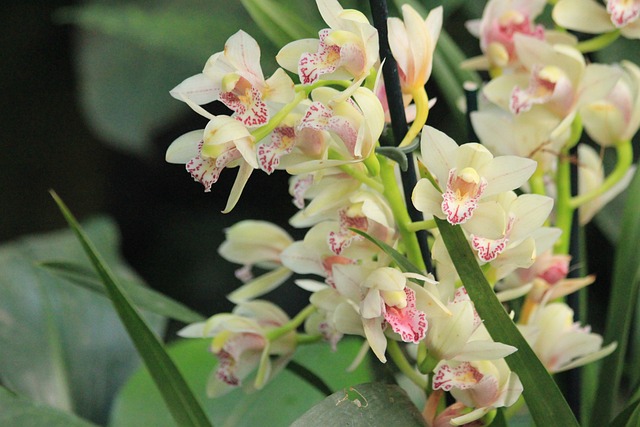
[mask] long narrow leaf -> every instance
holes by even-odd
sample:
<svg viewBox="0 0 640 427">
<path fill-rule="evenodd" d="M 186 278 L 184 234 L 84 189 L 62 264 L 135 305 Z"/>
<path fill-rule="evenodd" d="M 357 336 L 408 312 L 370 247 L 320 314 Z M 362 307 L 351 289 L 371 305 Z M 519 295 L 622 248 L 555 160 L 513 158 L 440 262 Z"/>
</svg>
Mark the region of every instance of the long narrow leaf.
<svg viewBox="0 0 640 427">
<path fill-rule="evenodd" d="M 281 4 L 270 0 L 241 0 L 242 4 L 255 22 L 259 27 L 275 45 L 281 47 L 294 40 L 306 38 L 314 37 L 318 34 L 308 23 L 301 19 L 298 14 Z"/>
<path fill-rule="evenodd" d="M 176 320 L 186 323 L 192 323 L 204 321 L 205 317 L 176 301 L 154 290 L 133 281 L 122 280 L 119 282 L 129 296 L 136 307 Z M 68 280 L 75 284 L 108 297 L 107 290 L 100 280 L 93 271 L 88 270 L 82 266 L 76 264 L 65 262 L 48 261 L 37 264 L 55 275 Z"/>
<path fill-rule="evenodd" d="M 406 257 L 396 250 L 390 246 L 383 242 L 371 236 L 365 232 L 361 230 L 355 228 L 351 228 L 350 230 L 364 237 L 382 249 L 386 254 L 390 256 L 393 260 L 403 272 L 407 272 L 421 274 L 425 274 L 419 268 L 409 261 Z"/>
<path fill-rule="evenodd" d="M 56 193 L 50 192 L 70 227 L 74 231 L 84 250 L 104 284 L 115 309 L 118 314 L 163 397 L 166 404 L 177 423 L 182 426 L 212 426 L 201 406 L 172 360 L 167 353 L 162 343 L 133 306 L 128 296 L 123 292 L 114 275 L 106 264 L 73 215 Z"/>
<path fill-rule="evenodd" d="M 468 243 L 460 227 L 451 225 L 443 220 L 436 219 L 436 223 L 459 275 L 476 309 L 494 340 L 516 347 L 518 351 L 505 358 L 511 369 L 519 376 L 524 388 L 524 396 L 528 407 L 537 426 L 561 426 L 566 427 L 579 425 L 576 419 L 555 382 L 532 350 L 498 300 L 482 272 Z"/>
<path fill-rule="evenodd" d="M 602 364 L 599 379 L 599 384 L 594 407 L 591 423 L 593 427 L 604 425 L 611 419 L 619 390 L 631 325 L 637 300 L 640 281 L 640 248 L 638 244 L 640 237 L 640 173 L 636 172 L 634 178 L 627 191 L 628 196 L 623 213 L 621 233 L 615 256 L 608 311 L 604 339 L 605 344 L 613 342 L 618 342 L 617 350 Z"/>
</svg>

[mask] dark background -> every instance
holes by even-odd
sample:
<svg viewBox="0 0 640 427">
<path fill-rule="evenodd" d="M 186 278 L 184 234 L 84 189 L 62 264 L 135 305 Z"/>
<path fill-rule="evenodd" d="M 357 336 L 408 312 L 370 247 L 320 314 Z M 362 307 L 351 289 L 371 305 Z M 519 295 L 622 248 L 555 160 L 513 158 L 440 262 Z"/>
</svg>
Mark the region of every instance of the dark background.
<svg viewBox="0 0 640 427">
<path fill-rule="evenodd" d="M 240 284 L 232 273 L 237 266 L 220 260 L 216 251 L 224 236 L 223 229 L 242 219 L 261 219 L 273 221 L 286 227 L 286 219 L 296 211 L 287 192 L 287 176 L 277 173 L 267 178 L 264 174 L 252 176 L 242 199 L 232 214 L 221 215 L 236 171 L 225 171 L 211 193 L 204 193 L 200 184 L 193 181 L 182 165 L 172 165 L 164 161 L 165 150 L 174 138 L 190 130 L 204 127 L 206 122 L 186 107 L 183 115 L 155 131 L 152 146 L 143 158 L 114 149 L 88 126 L 79 103 L 79 78 L 75 60 L 80 34 L 78 27 L 55 23 L 54 14 L 60 7 L 77 4 L 69 1 L 9 1 L 0 6 L 2 43 L 2 84 L 0 141 L 2 148 L 0 159 L 0 193 L 2 197 L 2 216 L 0 222 L 0 241 L 5 242 L 24 235 L 65 228 L 66 224 L 49 194 L 49 190 L 54 189 L 81 221 L 97 215 L 109 215 L 117 221 L 122 234 L 122 253 L 135 270 L 153 287 L 178 299 L 206 315 L 232 308 L 223 296 Z M 170 87 L 163 87 L 167 103 L 179 102 L 169 96 Z M 289 300 L 292 296 L 275 293 L 274 298 Z"/>
</svg>

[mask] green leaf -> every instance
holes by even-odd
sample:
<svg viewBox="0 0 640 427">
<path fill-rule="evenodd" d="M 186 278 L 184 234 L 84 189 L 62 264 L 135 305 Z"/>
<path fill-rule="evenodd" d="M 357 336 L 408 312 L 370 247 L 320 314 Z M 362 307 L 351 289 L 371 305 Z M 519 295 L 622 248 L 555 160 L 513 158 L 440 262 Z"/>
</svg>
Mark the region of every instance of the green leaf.
<svg viewBox="0 0 640 427">
<path fill-rule="evenodd" d="M 436 223 L 452 260 L 463 283 L 479 314 L 493 339 L 499 342 L 514 346 L 519 350 L 505 358 L 510 367 L 519 377 L 524 387 L 524 396 L 528 407 L 536 424 L 540 426 L 579 426 L 576 419 L 555 382 L 532 350 L 502 306 L 482 272 L 460 226 L 451 226 L 448 222 L 436 218 Z"/>
<path fill-rule="evenodd" d="M 288 370 L 283 370 L 261 390 L 250 394 L 245 393 L 242 389 L 235 390 L 226 395 L 214 399 L 206 398 L 205 393 L 207 380 L 215 368 L 216 360 L 209 351 L 211 341 L 207 339 L 190 339 L 178 341 L 168 346 L 168 351 L 191 387 L 204 401 L 204 405 L 214 423 L 228 427 L 279 426 L 289 425 L 313 405 L 323 400 L 326 396 L 313 386 Z M 334 390 L 371 380 L 373 376 L 369 368 L 368 356 L 354 372 L 346 372 L 346 368 L 350 365 L 361 347 L 362 341 L 358 339 L 345 339 L 340 342 L 336 352 L 332 352 L 326 343 L 318 343 L 299 347 L 294 358 L 298 363 L 311 370 L 320 377 Z M 124 386 L 113 407 L 110 427 L 126 427 L 134 425 L 161 427 L 175 427 L 147 371 L 142 369 L 131 377 L 128 383 Z"/>
<path fill-rule="evenodd" d="M 369 235 L 365 232 L 359 229 L 351 228 L 350 230 L 364 237 L 369 240 L 383 250 L 386 254 L 390 256 L 393 260 L 403 272 L 407 272 L 419 274 L 424 274 L 419 268 L 409 261 L 406 257 L 396 250 L 387 244 Z"/>
<path fill-rule="evenodd" d="M 28 399 L 17 395 L 0 386 L 0 425 L 7 427 L 41 426 L 54 427 L 95 427 L 95 425 L 72 414 Z"/>
<path fill-rule="evenodd" d="M 173 319 L 186 323 L 192 323 L 204 321 L 205 317 L 187 307 L 179 302 L 156 291 L 147 287 L 141 281 L 133 280 L 123 280 L 119 278 L 120 283 L 135 305 L 139 308 Z M 38 264 L 53 274 L 66 279 L 75 284 L 86 288 L 106 297 L 108 297 L 106 289 L 94 271 L 77 264 L 66 262 L 46 261 Z"/>
<path fill-rule="evenodd" d="M 94 267 L 103 282 L 116 311 L 155 382 L 176 421 L 181 425 L 190 426 L 211 426 L 210 422 L 196 398 L 191 391 L 173 362 L 166 352 L 161 342 L 149 326 L 133 306 L 128 296 L 124 293 L 115 276 L 77 221 L 63 202 L 56 194 L 52 192 L 53 197 L 72 230 L 73 230 Z"/>
<path fill-rule="evenodd" d="M 605 425 L 611 418 L 614 405 L 618 402 L 617 395 L 621 381 L 631 325 L 639 295 L 640 277 L 640 248 L 637 243 L 640 239 L 640 172 L 636 171 L 635 175 L 628 189 L 626 203 L 622 218 L 621 236 L 616 249 L 613 271 L 610 296 L 604 336 L 604 343 L 618 342 L 617 350 L 602 363 L 595 400 L 598 404 L 594 405 L 591 426 Z"/>
<path fill-rule="evenodd" d="M 65 280 L 48 274 L 36 265 L 45 259 L 58 258 L 89 266 L 80 247 L 71 231 L 66 230 L 35 236 L 27 236 L 0 246 L 0 353 L 0 381 L 15 392 L 36 402 L 66 411 L 72 411 L 86 419 L 102 424 L 106 422 L 113 396 L 139 363 L 136 351 L 108 301 L 84 289 L 71 285 Z M 114 222 L 104 217 L 85 222 L 86 230 L 119 275 L 133 277 L 133 273 L 118 254 L 119 234 Z M 147 312 L 146 317 L 158 332 L 164 330 L 165 320 Z"/>
<path fill-rule="evenodd" d="M 406 172 L 408 168 L 408 162 L 407 155 L 400 148 L 394 147 L 377 147 L 375 150 L 376 153 L 384 156 L 398 163 L 399 167 L 404 172 Z"/>
<path fill-rule="evenodd" d="M 256 23 L 275 46 L 281 47 L 290 42 L 295 40 L 307 38 L 317 38 L 317 30 L 301 17 L 300 13 L 273 0 L 241 0 L 241 2 Z M 299 2 L 295 5 L 299 8 Z"/>
<path fill-rule="evenodd" d="M 640 423 L 640 401 L 637 400 L 628 406 L 609 424 L 609 427 L 637 427 Z"/>
<path fill-rule="evenodd" d="M 402 426 L 426 426 L 420 411 L 411 401 L 405 391 L 397 385 L 378 383 L 367 383 L 348 387 L 336 392 L 308 411 L 293 423 L 292 427 L 340 425 L 371 427 Z"/>
</svg>

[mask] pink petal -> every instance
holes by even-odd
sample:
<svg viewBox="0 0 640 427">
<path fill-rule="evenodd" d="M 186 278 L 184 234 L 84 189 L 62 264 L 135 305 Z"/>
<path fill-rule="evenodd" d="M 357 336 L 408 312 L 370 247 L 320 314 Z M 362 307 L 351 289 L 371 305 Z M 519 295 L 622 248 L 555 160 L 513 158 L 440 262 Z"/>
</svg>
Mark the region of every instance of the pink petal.
<svg viewBox="0 0 640 427">
<path fill-rule="evenodd" d="M 445 391 L 449 391 L 454 388 L 463 390 L 473 387 L 481 381 L 484 376 L 468 362 L 463 362 L 457 365 L 451 365 L 444 363 L 439 366 L 433 377 L 433 389 L 436 390 L 441 389 Z"/>
<path fill-rule="evenodd" d="M 276 169 L 280 162 L 280 158 L 284 155 L 289 154 L 293 149 L 295 145 L 295 137 L 296 137 L 294 128 L 286 126 L 282 126 L 275 129 L 272 133 L 270 143 L 266 143 L 260 144 L 257 148 L 257 156 L 261 169 L 270 174 Z"/>
<path fill-rule="evenodd" d="M 269 119 L 269 115 L 267 106 L 262 99 L 262 95 L 258 89 L 254 87 L 247 87 L 237 95 L 235 88 L 233 92 L 224 92 L 220 94 L 220 100 L 228 107 L 235 112 L 234 118 L 248 127 L 254 127 L 263 125 L 267 123 Z"/>
<path fill-rule="evenodd" d="M 350 120 L 344 117 L 334 116 L 329 119 L 328 125 L 328 129 L 337 134 L 343 142 L 349 152 L 353 157 L 358 138 L 358 129 L 354 127 Z"/>
<path fill-rule="evenodd" d="M 443 194 L 442 210 L 447 216 L 448 222 L 454 225 L 464 223 L 472 216 L 473 212 L 478 206 L 478 202 L 488 184 L 485 179 L 481 178 L 480 182 L 473 187 L 473 184 L 467 182 L 458 177 L 456 169 L 449 170 L 449 177 L 446 191 Z"/>
<path fill-rule="evenodd" d="M 329 119 L 334 115 L 331 109 L 319 101 L 315 101 L 310 105 L 300 123 L 299 128 L 309 128 L 320 131 L 326 129 L 329 123 Z"/>
<path fill-rule="evenodd" d="M 221 172 L 224 167 L 218 167 L 214 158 L 203 158 L 202 156 L 198 155 L 186 163 L 186 169 L 196 181 L 200 182 L 204 187 L 205 192 L 211 192 L 211 187 L 218 179 Z M 198 146 L 198 152 L 200 152 L 203 144 L 201 140 Z"/>
<path fill-rule="evenodd" d="M 244 352 L 248 351 L 259 350 L 263 348 L 265 344 L 264 338 L 255 334 L 244 333 L 235 336 L 231 338 L 225 343 L 223 348 L 216 355 L 218 358 L 218 366 L 216 372 L 216 377 L 228 385 L 239 386 L 241 383 L 241 378 L 237 375 L 240 368 L 241 358 Z"/>
<path fill-rule="evenodd" d="M 607 0 L 607 11 L 611 16 L 611 20 L 616 27 L 621 28 L 634 21 L 637 20 L 640 15 L 640 3 L 636 1 L 620 0 Z"/>
<path fill-rule="evenodd" d="M 294 198 L 292 203 L 299 209 L 304 209 L 305 205 L 305 201 L 304 196 L 306 192 L 312 185 L 314 180 L 313 175 L 308 175 L 303 178 L 296 180 L 291 191 Z"/>
<path fill-rule="evenodd" d="M 421 311 L 417 310 L 415 292 L 408 287 L 404 288 L 407 304 L 402 310 L 395 307 L 386 306 L 385 319 L 390 325 L 393 331 L 399 334 L 404 342 L 419 343 L 426 335 L 428 324 L 425 313 Z"/>
<path fill-rule="evenodd" d="M 319 32 L 320 41 L 317 53 L 306 53 L 301 56 L 298 66 L 298 72 L 302 84 L 309 84 L 313 83 L 318 79 L 320 75 L 330 73 L 337 69 L 340 59 L 340 47 L 335 45 L 330 46 L 324 43 L 324 41 L 329 33 L 330 29 L 324 29 Z"/>
<path fill-rule="evenodd" d="M 484 262 L 489 262 L 495 259 L 499 254 L 503 252 L 509 239 L 506 235 L 498 239 L 494 239 L 484 238 L 479 236 L 471 235 L 472 243 L 473 248 L 478 251 L 478 255 Z"/>
</svg>

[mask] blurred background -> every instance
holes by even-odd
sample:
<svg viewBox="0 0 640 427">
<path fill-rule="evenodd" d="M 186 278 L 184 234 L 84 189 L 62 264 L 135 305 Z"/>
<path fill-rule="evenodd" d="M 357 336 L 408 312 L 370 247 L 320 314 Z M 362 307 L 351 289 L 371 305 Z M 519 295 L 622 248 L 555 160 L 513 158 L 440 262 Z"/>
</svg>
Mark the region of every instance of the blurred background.
<svg viewBox="0 0 640 427">
<path fill-rule="evenodd" d="M 221 214 L 236 173 L 227 169 L 209 193 L 204 193 L 201 184 L 194 182 L 182 166 L 164 162 L 165 150 L 178 135 L 204 126 L 206 121 L 169 95 L 169 90 L 186 78 L 201 71 L 208 56 L 222 49 L 226 39 L 241 27 L 256 38 L 261 45 L 263 70 L 268 77 L 275 68 L 274 56 L 278 47 L 260 30 L 240 1 L 212 0 L 65 1 L 29 1 L 7 0 L 0 5 L 2 54 L 0 111 L 2 119 L 0 130 L 0 193 L 3 197 L 0 243 L 22 242 L 25 236 L 67 228 L 48 190 L 55 190 L 80 220 L 106 216 L 113 219 L 117 228 L 111 232 L 124 259 L 149 285 L 206 315 L 233 308 L 224 296 L 240 284 L 233 273 L 237 267 L 218 258 L 217 249 L 224 237 L 224 229 L 242 219 L 263 219 L 282 226 L 298 239 L 304 234 L 287 226 L 287 221 L 296 211 L 288 194 L 288 175 L 277 172 L 268 177 L 260 172 L 253 175 L 232 214 Z M 595 332 L 602 331 L 601 312 L 606 306 L 606 289 L 623 200 L 619 198 L 587 228 L 586 236 L 590 252 L 589 271 L 598 274 L 598 283 L 590 288 L 590 297 L 600 302 L 589 307 Z M 468 19 L 480 16 L 485 2 L 446 1 L 446 29 L 467 56 L 478 54 L 477 40 L 470 37 L 462 24 Z M 430 123 L 461 141 L 466 138 L 461 115 L 443 96 L 429 118 Z M 280 0 L 296 7 L 297 25 L 311 38 L 323 25 L 313 1 Z M 305 292 L 294 287 L 282 287 L 268 296 L 293 312 L 305 304 Z M 604 54 L 602 60 L 624 56 L 637 60 L 639 50 L 622 40 Z M 107 405 L 97 414 L 88 409 L 80 413 L 98 421 L 106 420 Z M 342 5 L 368 11 L 368 1 L 341 1 Z M 442 87 L 430 81 L 429 96 L 439 97 Z M 428 10 L 443 2 L 421 1 Z M 0 327 L 5 321 L 0 303 Z M 18 356 L 34 351 L 31 346 Z"/>
</svg>

